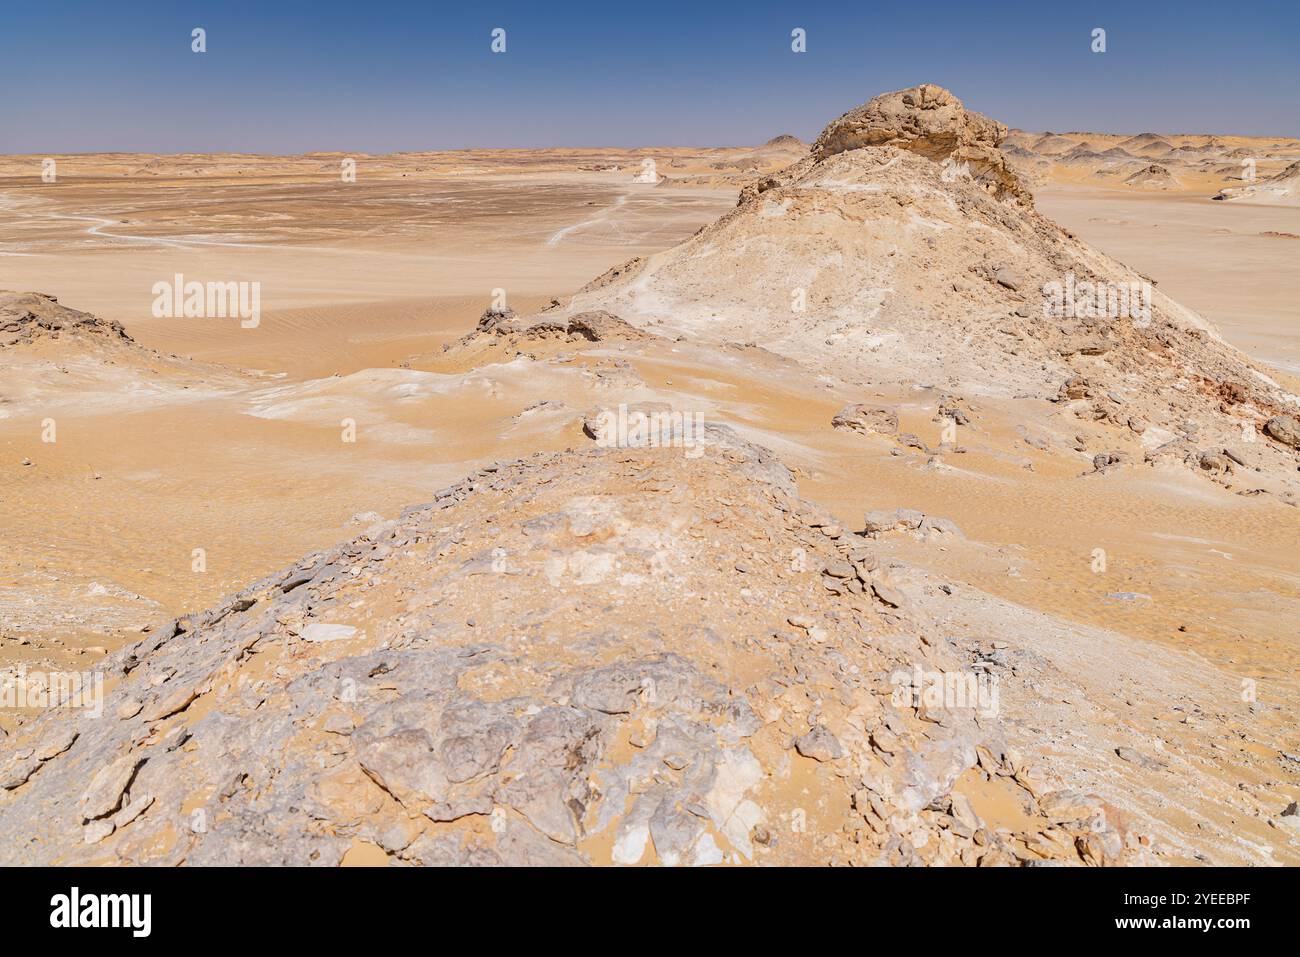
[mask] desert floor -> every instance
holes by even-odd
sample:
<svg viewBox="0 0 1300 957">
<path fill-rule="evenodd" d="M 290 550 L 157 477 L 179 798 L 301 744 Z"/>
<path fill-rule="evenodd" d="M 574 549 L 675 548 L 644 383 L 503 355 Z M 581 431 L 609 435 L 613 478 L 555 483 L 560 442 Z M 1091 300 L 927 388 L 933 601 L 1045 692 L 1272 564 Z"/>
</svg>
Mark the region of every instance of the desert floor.
<svg viewBox="0 0 1300 957">
<path fill-rule="evenodd" d="M 1300 219 L 1293 208 L 1211 202 L 1204 192 L 1139 193 L 1093 186 L 1052 185 L 1035 193 L 1039 209 L 1085 241 L 1157 280 L 1161 289 L 1178 301 L 1188 304 L 1214 323 L 1230 342 L 1257 359 L 1297 376 L 1300 372 L 1300 325 L 1296 321 L 1296 303 L 1300 300 L 1300 235 L 1296 234 Z"/>
<path fill-rule="evenodd" d="M 583 444 L 575 419 L 525 411 L 546 399 L 580 412 L 622 367 L 616 355 L 580 351 L 569 376 L 536 373 L 505 356 L 483 365 L 443 358 L 441 348 L 469 331 L 499 288 L 521 314 L 572 292 L 613 265 L 676 243 L 734 206 L 737 186 L 726 163 L 747 167 L 749 151 L 521 152 L 359 160 L 357 183 L 339 182 L 338 159 L 63 157 L 58 184 L 39 183 L 39 158 L 6 158 L 0 166 L 0 288 L 48 292 L 66 305 L 120 321 L 139 343 L 187 359 L 196 384 L 113 390 L 69 362 L 63 398 L 45 403 L 0 380 L 0 665 L 88 666 L 98 653 L 138 638 L 140 628 L 206 605 L 312 550 L 353 535 L 377 514 L 390 518 L 483 462 Z M 867 509 L 906 506 L 954 519 L 970 542 L 950 549 L 898 546 L 901 557 L 1027 607 L 1194 653 L 1293 705 L 1300 596 L 1295 509 L 1287 504 L 1232 495 L 1195 478 L 1132 472 L 1103 482 L 1080 479 L 1081 464 L 1022 443 L 1016 458 L 1000 451 L 1018 442 L 1015 406 L 988 410 L 987 435 L 970 438 L 961 469 L 936 469 L 826 425 L 845 402 L 870 400 L 797 374 L 776 356 L 754 353 L 745 360 L 686 344 L 637 353 L 630 372 L 657 395 L 692 403 L 774 449 L 798 474 L 800 491 L 857 529 Z M 1292 377 L 1300 374 L 1300 208 L 1216 203 L 1195 190 L 1151 194 L 1081 183 L 1050 183 L 1037 190 L 1039 209 L 1095 246 L 1155 279 L 1163 290 L 1216 323 L 1231 343 Z M 260 281 L 263 317 L 255 330 L 233 320 L 153 318 L 151 286 L 178 273 L 187 278 Z M 1138 700 L 1118 719 L 1165 736 L 1194 736 L 1176 717 Z M 903 427 L 938 441 L 925 394 L 879 396 L 904 409 Z M 658 186 L 631 180 L 648 155 L 670 179 Z M 1277 727 L 1279 747 L 1296 754 L 1295 728 Z M 1090 556 L 1099 547 L 1110 556 L 1106 575 L 1094 574 Z M 46 417 L 57 420 L 58 442 L 41 442 Z M 340 440 L 344 419 L 357 421 L 357 442 Z M 206 571 L 191 570 L 195 548 L 205 550 Z"/>
</svg>

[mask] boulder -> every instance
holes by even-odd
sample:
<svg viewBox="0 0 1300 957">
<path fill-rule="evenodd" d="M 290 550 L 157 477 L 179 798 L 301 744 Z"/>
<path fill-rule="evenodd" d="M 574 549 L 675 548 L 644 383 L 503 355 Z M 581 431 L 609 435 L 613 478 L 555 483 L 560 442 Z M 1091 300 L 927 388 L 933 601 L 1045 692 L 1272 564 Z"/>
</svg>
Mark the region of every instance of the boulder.
<svg viewBox="0 0 1300 957">
<path fill-rule="evenodd" d="M 874 433 L 888 435 L 896 434 L 899 427 L 899 418 L 896 409 L 883 406 L 866 404 L 850 404 L 839 411 L 832 419 L 832 427 L 838 429 L 847 429 L 866 434 Z"/>
<path fill-rule="evenodd" d="M 960 100 L 948 90 L 930 83 L 883 94 L 835 119 L 822 132 L 812 147 L 812 156 L 819 161 L 842 152 L 870 147 L 891 146 L 917 153 L 961 175 L 968 176 L 999 198 L 1010 196 L 1028 205 L 1030 197 L 998 147 L 1008 133 L 1006 127 L 982 114 L 966 110 Z"/>
<path fill-rule="evenodd" d="M 1263 429 L 1266 435 L 1278 442 L 1291 448 L 1300 448 L 1300 423 L 1295 418 L 1285 415 L 1276 415 L 1267 420 Z"/>
</svg>

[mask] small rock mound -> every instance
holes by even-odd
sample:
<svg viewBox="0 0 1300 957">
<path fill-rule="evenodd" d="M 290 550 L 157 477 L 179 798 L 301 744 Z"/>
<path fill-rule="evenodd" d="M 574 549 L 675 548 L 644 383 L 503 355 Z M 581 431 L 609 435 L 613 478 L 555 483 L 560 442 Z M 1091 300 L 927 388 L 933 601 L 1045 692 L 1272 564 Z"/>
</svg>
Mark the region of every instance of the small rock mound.
<svg viewBox="0 0 1300 957">
<path fill-rule="evenodd" d="M 790 134 L 781 134 L 772 138 L 762 145 L 766 147 L 791 148 L 796 148 L 800 149 L 805 148 L 807 144 L 798 138 Z"/>
<path fill-rule="evenodd" d="M 866 514 L 864 521 L 864 534 L 871 538 L 879 538 L 888 533 L 895 532 L 914 532 L 919 538 L 940 537 L 964 538 L 963 534 L 954 521 L 943 517 L 927 515 L 917 509 L 901 508 L 875 510 Z"/>
<path fill-rule="evenodd" d="M 606 342 L 612 340 L 634 341 L 651 338 L 651 334 L 638 329 L 606 310 L 593 310 L 571 315 L 560 314 L 520 317 L 512 310 L 489 309 L 482 314 L 476 328 L 455 343 L 444 346 L 444 352 L 484 345 L 503 345 L 521 347 L 549 342 L 574 344 Z"/>
<path fill-rule="evenodd" d="M 832 419 L 832 428 L 845 429 L 867 434 L 873 433 L 887 435 L 895 435 L 900 425 L 897 410 L 888 407 L 865 404 L 852 404 L 840 410 Z"/>
<path fill-rule="evenodd" d="M 1179 183 L 1166 167 L 1157 164 L 1153 164 L 1135 172 L 1124 180 L 1125 184 L 1147 189 L 1174 189 L 1179 187 Z"/>
<path fill-rule="evenodd" d="M 91 314 L 60 305 L 55 297 L 35 292 L 20 293 L 0 290 L 0 349 L 43 339 L 57 340 L 63 338 L 93 338 L 97 341 L 130 344 L 134 342 L 119 322 L 100 318 Z"/>
<path fill-rule="evenodd" d="M 648 334 L 630 325 L 617 316 L 603 310 L 595 310 L 567 316 L 544 316 L 524 326 L 519 332 L 524 338 L 539 339 L 551 337 L 580 338 L 593 343 L 617 339 L 632 340 L 648 338 Z"/>
</svg>

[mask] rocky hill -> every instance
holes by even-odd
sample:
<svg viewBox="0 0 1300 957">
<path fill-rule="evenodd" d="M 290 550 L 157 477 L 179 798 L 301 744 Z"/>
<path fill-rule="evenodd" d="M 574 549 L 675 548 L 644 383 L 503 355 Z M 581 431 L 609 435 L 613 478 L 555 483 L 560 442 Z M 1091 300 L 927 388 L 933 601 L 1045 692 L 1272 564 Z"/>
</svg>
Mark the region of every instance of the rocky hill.
<svg viewBox="0 0 1300 957">
<path fill-rule="evenodd" d="M 1150 280 L 1088 246 L 1034 210 L 996 147 L 1004 127 L 964 109 L 958 99 L 938 87 L 924 86 L 879 97 L 828 125 L 807 158 L 746 188 L 736 209 L 676 248 L 618 266 L 551 311 L 562 314 L 604 310 L 644 329 L 705 342 L 749 342 L 850 381 L 938 384 L 966 395 L 1031 397 L 1069 407 L 1083 420 L 1105 422 L 1135 461 L 1172 458 L 1208 472 L 1252 442 L 1251 462 L 1279 489 L 1294 487 L 1295 448 L 1267 426 L 1279 417 L 1294 422 L 1298 401 L 1271 373 L 1225 342 L 1203 318 L 1160 292 Z"/>
<path fill-rule="evenodd" d="M 7 863 L 334 864 L 362 844 L 403 863 L 441 864 L 946 862 L 989 865 L 1053 859 L 1112 863 L 1141 852 L 1106 822 L 1101 800 L 1049 786 L 1050 774 L 1007 745 L 993 711 L 948 712 L 898 697 L 898 674 L 969 666 L 908 604 L 865 536 L 848 532 L 795 495 L 789 474 L 767 453 L 711 428 L 703 455 L 678 449 L 615 449 L 565 453 L 493 466 L 353 540 L 252 585 L 216 609 L 179 620 L 112 657 L 103 718 L 53 711 L 12 742 L 0 779 L 0 854 Z M 952 785 L 971 769 L 983 769 L 1033 808 L 1019 833 L 996 834 Z"/>
</svg>

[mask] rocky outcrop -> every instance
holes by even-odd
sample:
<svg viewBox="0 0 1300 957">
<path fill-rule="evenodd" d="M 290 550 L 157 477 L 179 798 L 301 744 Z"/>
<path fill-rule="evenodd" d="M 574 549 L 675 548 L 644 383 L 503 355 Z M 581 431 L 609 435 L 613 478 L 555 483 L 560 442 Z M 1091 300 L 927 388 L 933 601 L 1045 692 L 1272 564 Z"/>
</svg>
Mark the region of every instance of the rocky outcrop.
<svg viewBox="0 0 1300 957">
<path fill-rule="evenodd" d="M 949 160 L 967 149 L 994 149 L 1002 127 L 966 110 L 947 91 L 927 86 L 884 95 L 830 123 L 810 155 L 744 188 L 737 208 L 674 248 L 614 268 L 552 312 L 575 315 L 603 308 L 642 330 L 709 343 L 748 343 L 848 381 L 870 380 L 904 386 L 921 382 L 986 394 L 1060 402 L 1081 419 L 1112 425 L 1135 462 L 1192 420 L 1201 431 L 1198 448 L 1230 446 L 1277 414 L 1293 414 L 1299 402 L 1271 373 L 1231 346 L 1200 316 L 1163 294 L 1150 279 L 1092 248 L 1024 204 L 1003 201 L 980 175 L 965 176 Z M 1281 496 L 1298 491 L 1291 451 L 1271 442 L 1257 463 L 1260 487 Z M 876 429 L 850 406 L 837 416 L 838 428 Z M 1233 383 L 1235 401 L 1223 401 L 1224 383 Z"/>
<path fill-rule="evenodd" d="M 1221 200 L 1283 205 L 1294 205 L 1300 203 L 1300 161 L 1296 161 L 1274 175 L 1244 186 L 1223 188 L 1213 199 Z"/>
<path fill-rule="evenodd" d="M 1295 449 L 1300 449 L 1300 424 L 1294 417 L 1283 415 L 1271 417 L 1265 424 L 1263 430 L 1266 435 L 1285 446 Z"/>
<path fill-rule="evenodd" d="M 0 349 L 44 339 L 56 340 L 82 338 L 105 342 L 128 344 L 134 342 L 119 322 L 103 319 L 88 313 L 62 306 L 55 297 L 35 292 L 20 293 L 0 290 Z"/>
<path fill-rule="evenodd" d="M 597 343 L 615 340 L 632 341 L 649 338 L 650 334 L 636 328 L 605 310 L 596 310 L 570 315 L 549 314 L 545 313 L 520 317 L 511 309 L 489 309 L 483 313 L 475 329 L 456 342 L 444 345 L 444 352 L 453 353 L 487 346 L 523 349 L 545 344 L 570 344 Z"/>
<path fill-rule="evenodd" d="M 1124 180 L 1125 185 L 1135 186 L 1147 189 L 1175 189 L 1179 186 L 1178 182 L 1166 167 L 1156 164 L 1152 164 L 1133 173 Z"/>
<path fill-rule="evenodd" d="M 812 156 L 821 161 L 838 153 L 868 147 L 893 146 L 913 152 L 946 166 L 955 175 L 968 175 L 998 198 L 1009 196 L 1027 204 L 1032 201 L 998 147 L 1008 133 L 1005 126 L 980 113 L 966 110 L 960 100 L 948 90 L 932 84 L 923 84 L 909 89 L 882 94 L 844 114 L 824 129 L 812 147 Z"/>
<path fill-rule="evenodd" d="M 1045 769 L 1037 770 L 1001 740 L 996 709 L 945 708 L 901 690 L 899 674 L 960 673 L 972 666 L 923 616 L 908 613 L 906 592 L 874 560 L 871 543 L 794 496 L 788 472 L 764 451 L 724 434 L 697 458 L 676 449 L 612 449 L 544 455 L 487 468 L 360 536 L 256 583 L 216 608 L 178 620 L 109 658 L 103 717 L 54 709 L 12 737 L 0 779 L 0 861 L 6 863 L 337 864 L 358 846 L 407 864 L 954 863 L 1121 862 L 1137 852 L 1107 819 L 1099 799 L 1080 795 L 1064 815 Z M 1033 811 L 1020 831 L 988 826 L 953 785 L 968 771 L 1000 781 Z"/>
<path fill-rule="evenodd" d="M 832 427 L 867 434 L 895 435 L 899 428 L 898 410 L 889 407 L 867 404 L 852 404 L 840 410 L 832 419 Z"/>
</svg>

